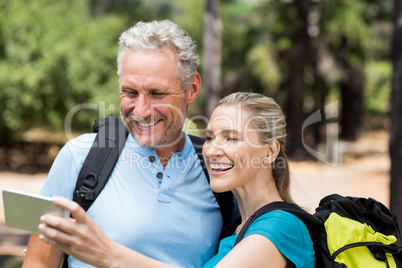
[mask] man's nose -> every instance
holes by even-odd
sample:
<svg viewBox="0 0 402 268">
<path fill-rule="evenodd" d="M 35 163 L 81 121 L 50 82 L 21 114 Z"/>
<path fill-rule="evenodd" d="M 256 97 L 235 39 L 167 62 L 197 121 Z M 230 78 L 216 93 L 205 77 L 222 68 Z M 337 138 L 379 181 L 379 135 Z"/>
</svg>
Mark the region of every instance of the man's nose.
<svg viewBox="0 0 402 268">
<path fill-rule="evenodd" d="M 137 100 L 134 108 L 133 112 L 136 117 L 144 119 L 152 115 L 152 103 L 148 96 L 140 95 Z"/>
</svg>

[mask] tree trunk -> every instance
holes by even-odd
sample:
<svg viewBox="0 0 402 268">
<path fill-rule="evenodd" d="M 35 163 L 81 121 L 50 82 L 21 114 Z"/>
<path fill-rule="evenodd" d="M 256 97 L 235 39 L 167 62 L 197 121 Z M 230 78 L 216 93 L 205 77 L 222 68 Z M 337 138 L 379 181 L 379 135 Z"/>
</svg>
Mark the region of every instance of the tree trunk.
<svg viewBox="0 0 402 268">
<path fill-rule="evenodd" d="M 205 111 L 205 115 L 209 117 L 219 100 L 219 93 L 221 90 L 221 53 L 222 31 L 222 23 L 219 16 L 219 0 L 206 0 L 206 10 L 204 18 L 204 35 L 203 42 L 204 52 L 203 75 L 203 84 L 207 91 L 207 95 Z"/>
<path fill-rule="evenodd" d="M 391 168 L 390 175 L 391 173 L 390 196 L 390 210 L 399 217 L 399 226 L 402 227 L 401 221 L 402 217 L 402 139 L 402 50 L 402 0 L 394 0 L 394 12 L 395 12 L 393 21 L 394 25 L 393 38 L 392 60 L 393 66 L 392 92 L 391 101 L 391 121 L 392 123 L 390 133 L 389 151 L 391 160 Z"/>
<path fill-rule="evenodd" d="M 310 39 L 307 31 L 308 27 L 308 18 L 310 6 L 310 0 L 295 0 L 296 7 L 303 23 L 299 31 L 295 37 L 295 41 L 294 42 L 295 46 L 289 62 L 289 85 L 287 89 L 288 98 L 286 108 L 288 131 L 288 144 L 287 151 L 288 155 L 294 159 L 301 158 L 306 155 L 302 140 L 302 126 L 304 118 L 304 114 L 302 109 L 303 103 L 303 97 L 302 93 L 306 86 L 304 79 L 305 68 L 308 60 L 308 55 Z"/>
<path fill-rule="evenodd" d="M 340 82 L 342 108 L 341 113 L 340 123 L 341 127 L 341 132 L 340 137 L 341 139 L 353 141 L 357 139 L 362 131 L 364 124 L 364 115 L 365 111 L 364 106 L 364 77 L 363 70 L 359 68 L 355 67 L 350 67 L 349 64 L 345 64 L 343 69 L 344 75 L 344 79 Z"/>
</svg>

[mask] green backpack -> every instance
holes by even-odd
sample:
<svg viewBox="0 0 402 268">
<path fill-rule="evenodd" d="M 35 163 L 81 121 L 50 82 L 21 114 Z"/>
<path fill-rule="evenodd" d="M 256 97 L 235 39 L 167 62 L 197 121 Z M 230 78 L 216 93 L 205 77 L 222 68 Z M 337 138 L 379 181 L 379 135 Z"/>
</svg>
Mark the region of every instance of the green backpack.
<svg viewBox="0 0 402 268">
<path fill-rule="evenodd" d="M 235 245 L 242 239 L 251 223 L 260 216 L 268 212 L 275 210 L 282 210 L 294 214 L 304 221 L 308 228 L 314 245 L 315 255 L 315 267 L 324 268 L 393 268 L 402 267 L 402 247 L 397 246 L 397 239 L 401 240 L 401 235 L 398 226 L 396 216 L 391 213 L 383 204 L 371 198 L 344 197 L 337 194 L 333 194 L 326 197 L 321 200 L 319 205 L 316 209 L 316 213 L 312 215 L 306 212 L 296 205 L 283 202 L 277 202 L 271 203 L 263 207 L 253 214 L 245 224 L 238 235 Z M 295 267 L 291 265 L 288 267 Z"/>
</svg>

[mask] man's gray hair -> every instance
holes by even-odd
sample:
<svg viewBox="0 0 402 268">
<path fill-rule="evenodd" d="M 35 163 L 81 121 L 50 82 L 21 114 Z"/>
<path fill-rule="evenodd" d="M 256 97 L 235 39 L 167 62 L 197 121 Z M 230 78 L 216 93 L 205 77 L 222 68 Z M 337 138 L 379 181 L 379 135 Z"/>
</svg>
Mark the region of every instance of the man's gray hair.
<svg viewBox="0 0 402 268">
<path fill-rule="evenodd" d="M 175 53 L 177 61 L 177 74 L 181 82 L 181 86 L 184 91 L 187 91 L 194 75 L 197 71 L 197 67 L 200 61 L 197 52 L 195 43 L 187 33 L 176 24 L 169 20 L 162 20 L 164 21 L 139 22 L 124 32 L 119 39 L 119 47 L 117 61 L 117 73 L 121 78 L 122 68 L 122 61 L 126 51 L 130 49 L 134 51 L 139 50 L 144 50 L 151 51 L 155 50 L 172 49 Z"/>
</svg>

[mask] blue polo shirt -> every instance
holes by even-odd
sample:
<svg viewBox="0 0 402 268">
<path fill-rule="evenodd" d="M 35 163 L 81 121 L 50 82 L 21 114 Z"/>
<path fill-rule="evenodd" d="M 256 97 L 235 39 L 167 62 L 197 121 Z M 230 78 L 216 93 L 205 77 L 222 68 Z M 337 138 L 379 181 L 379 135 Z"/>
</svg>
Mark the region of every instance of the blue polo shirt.
<svg viewBox="0 0 402 268">
<path fill-rule="evenodd" d="M 107 184 L 87 213 L 101 228 L 114 241 L 155 259 L 174 265 L 182 267 L 200 267 L 215 254 L 222 226 L 222 219 L 219 207 L 206 179 L 196 153 L 188 136 L 182 151 L 174 154 L 164 170 L 154 150 L 148 147 L 139 146 L 130 134 L 124 148 Z M 53 165 L 40 194 L 48 196 L 62 196 L 71 199 L 79 172 L 95 137 L 95 134 L 85 134 L 70 141 L 62 148 Z M 70 256 L 69 261 L 70 267 L 92 267 Z"/>
</svg>

